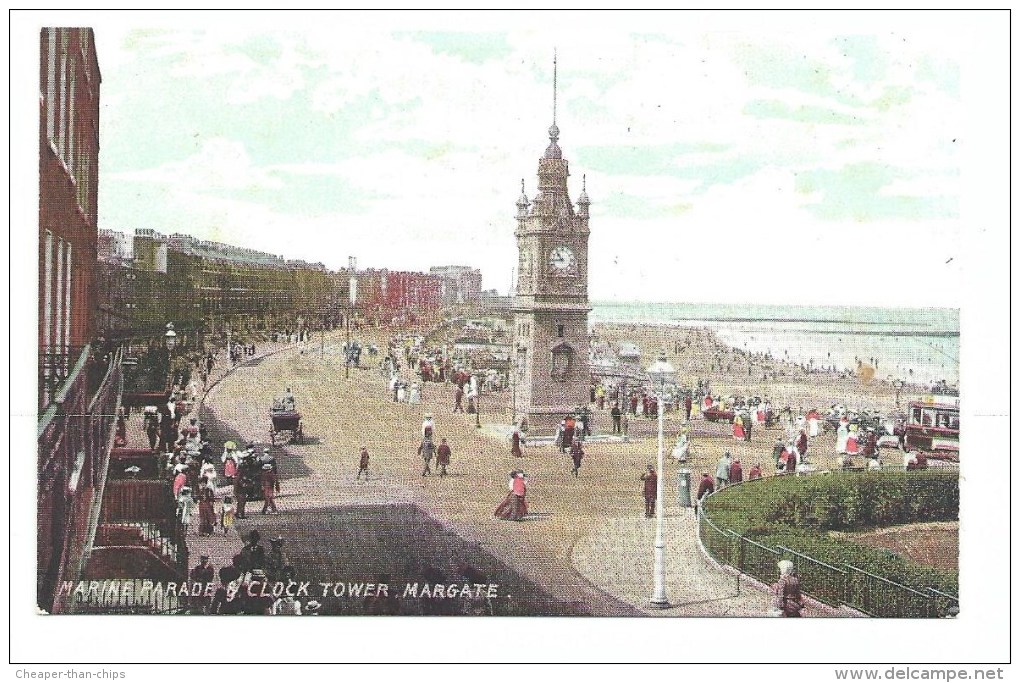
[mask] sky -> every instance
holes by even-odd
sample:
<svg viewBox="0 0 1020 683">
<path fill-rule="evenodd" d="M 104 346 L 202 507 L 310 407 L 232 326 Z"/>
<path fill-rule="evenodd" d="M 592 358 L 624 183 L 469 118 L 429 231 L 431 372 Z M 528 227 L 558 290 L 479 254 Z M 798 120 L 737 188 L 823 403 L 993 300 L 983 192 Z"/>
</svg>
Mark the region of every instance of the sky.
<svg viewBox="0 0 1020 683">
<path fill-rule="evenodd" d="M 584 176 L 591 201 L 590 296 L 596 300 L 743 302 L 749 289 L 770 289 L 765 298 L 775 303 L 895 303 L 914 275 L 891 267 L 864 301 L 854 301 L 858 284 L 834 276 L 834 265 L 855 270 L 870 259 L 909 257 L 919 270 L 958 284 L 961 231 L 961 193 L 966 41 L 952 39 L 951 14 L 929 24 L 890 13 L 880 23 L 839 20 L 840 14 L 768 14 L 735 19 L 717 15 L 630 15 L 621 25 L 568 14 L 539 31 L 508 14 L 505 21 L 449 22 L 426 13 L 391 21 L 378 14 L 351 14 L 350 20 L 293 14 L 271 23 L 136 19 L 95 24 L 101 74 L 100 227 L 129 232 L 140 226 L 195 235 L 341 268 L 354 255 L 360 267 L 425 270 L 434 265 L 468 265 L 482 269 L 485 287 L 508 291 L 516 262 L 515 207 L 522 177 L 531 198 L 552 115 L 554 49 L 558 64 L 557 120 L 575 202 Z M 794 282 L 774 276 L 779 271 L 797 272 Z"/>
</svg>

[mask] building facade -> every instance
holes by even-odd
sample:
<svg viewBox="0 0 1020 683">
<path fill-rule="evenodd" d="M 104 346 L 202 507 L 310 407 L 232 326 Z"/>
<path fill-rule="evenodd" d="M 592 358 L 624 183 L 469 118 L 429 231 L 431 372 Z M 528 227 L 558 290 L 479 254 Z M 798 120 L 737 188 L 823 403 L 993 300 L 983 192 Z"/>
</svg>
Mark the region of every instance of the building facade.
<svg viewBox="0 0 1020 683">
<path fill-rule="evenodd" d="M 97 340 L 96 282 L 98 241 L 97 225 L 98 139 L 100 76 L 93 33 L 89 28 L 42 28 L 40 35 L 39 204 L 39 283 L 37 473 L 37 604 L 43 611 L 68 611 L 58 592 L 61 584 L 82 577 L 91 552 L 121 394 L 120 355 Z"/>
<path fill-rule="evenodd" d="M 480 270 L 471 268 L 467 266 L 437 266 L 430 268 L 430 274 L 441 277 L 441 299 L 444 306 L 464 304 L 476 304 L 480 301 L 482 289 L 482 275 Z"/>
<path fill-rule="evenodd" d="M 518 379 L 518 408 L 525 416 L 529 431 L 538 434 L 552 434 L 561 419 L 588 403 L 590 386 L 588 327 L 587 318 L 590 310 L 587 291 L 589 220 L 589 199 L 583 187 L 575 210 L 568 193 L 569 166 L 558 145 L 559 131 L 554 121 L 549 130 L 550 143 L 539 161 L 538 192 L 533 201 L 529 201 L 522 182 L 522 193 L 517 203 L 517 228 L 515 232 L 519 253 L 517 285 L 513 311 L 515 320 L 514 364 Z"/>
<path fill-rule="evenodd" d="M 39 370 L 39 408 L 43 407 L 55 396 L 55 390 L 68 376 L 82 350 L 94 336 L 95 269 L 97 248 L 97 211 L 99 94 L 101 80 L 91 28 L 46 28 L 41 31 L 40 96 L 40 115 L 39 300 L 38 304 L 40 365 Z"/>
</svg>

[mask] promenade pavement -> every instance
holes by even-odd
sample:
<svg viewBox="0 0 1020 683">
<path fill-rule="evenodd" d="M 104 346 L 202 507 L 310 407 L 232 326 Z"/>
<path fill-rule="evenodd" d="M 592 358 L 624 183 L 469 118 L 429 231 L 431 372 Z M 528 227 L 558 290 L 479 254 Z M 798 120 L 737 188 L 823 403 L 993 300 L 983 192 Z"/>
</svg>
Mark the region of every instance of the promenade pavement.
<svg viewBox="0 0 1020 683">
<path fill-rule="evenodd" d="M 468 556 L 491 557 L 555 597 L 570 613 L 606 616 L 766 616 L 769 604 L 768 592 L 715 567 L 700 554 L 692 511 L 667 505 L 667 594 L 674 607 L 662 611 L 646 606 L 652 589 L 654 520 L 644 519 L 639 475 L 654 458 L 655 439 L 640 439 L 627 444 L 589 444 L 579 478 L 570 475 L 570 459 L 552 445 L 528 446 L 522 459 L 513 458 L 498 431 L 475 428 L 473 415 L 452 414 L 451 385 L 427 384 L 421 405 L 394 404 L 377 369 L 356 369 L 345 380 L 338 338 L 328 336 L 324 345 L 313 343 L 250 359 L 210 387 L 200 412 L 218 449 L 226 438 L 267 443 L 271 400 L 291 386 L 303 415 L 306 443 L 274 448 L 283 478 L 279 515 L 260 516 L 261 502 L 249 504 L 248 515 L 229 536 L 188 537 L 190 555 L 209 554 L 216 568 L 229 563 L 249 529 L 261 529 L 264 540 L 280 532 L 287 540 L 287 549 L 295 565 L 366 570 L 365 560 L 353 561 L 345 542 L 374 543 L 378 552 L 391 552 L 371 538 L 387 534 L 384 528 L 348 530 L 358 519 L 344 511 L 405 504 L 417 506 L 437 525 L 428 533 L 447 536 L 451 563 Z M 422 463 L 417 454 L 420 421 L 426 412 L 435 415 L 437 437 L 447 437 L 453 451 L 449 477 L 421 476 Z M 508 471 L 519 468 L 527 471 L 529 516 L 522 524 L 495 519 L 492 511 L 506 493 Z M 371 455 L 369 481 L 355 481 L 360 446 L 367 446 Z M 484 398 L 491 412 L 482 418 L 495 422 L 494 397 Z M 674 470 L 668 467 L 667 482 L 674 482 Z"/>
</svg>

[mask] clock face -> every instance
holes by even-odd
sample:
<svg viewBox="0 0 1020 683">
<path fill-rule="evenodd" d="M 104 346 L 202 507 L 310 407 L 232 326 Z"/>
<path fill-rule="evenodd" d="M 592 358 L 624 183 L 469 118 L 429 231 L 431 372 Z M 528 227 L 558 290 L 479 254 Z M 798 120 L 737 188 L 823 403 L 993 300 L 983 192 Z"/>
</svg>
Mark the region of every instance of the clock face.
<svg viewBox="0 0 1020 683">
<path fill-rule="evenodd" d="M 550 253 L 549 263 L 554 273 L 565 274 L 576 272 L 576 259 L 573 251 L 568 246 L 560 246 L 553 249 Z"/>
</svg>

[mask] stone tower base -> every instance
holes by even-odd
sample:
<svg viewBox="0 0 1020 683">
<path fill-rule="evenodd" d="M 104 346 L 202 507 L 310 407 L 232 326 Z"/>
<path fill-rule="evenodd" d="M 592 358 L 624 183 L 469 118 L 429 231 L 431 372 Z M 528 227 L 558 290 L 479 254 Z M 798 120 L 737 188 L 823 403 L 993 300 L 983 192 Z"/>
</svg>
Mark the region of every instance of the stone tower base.
<svg viewBox="0 0 1020 683">
<path fill-rule="evenodd" d="M 565 406 L 551 409 L 531 409 L 526 413 L 527 425 L 527 435 L 534 437 L 551 437 L 555 436 L 559 423 L 569 415 L 574 415 L 578 406 Z"/>
</svg>

